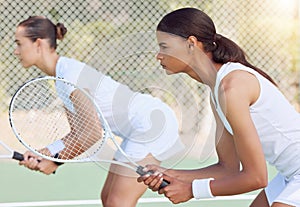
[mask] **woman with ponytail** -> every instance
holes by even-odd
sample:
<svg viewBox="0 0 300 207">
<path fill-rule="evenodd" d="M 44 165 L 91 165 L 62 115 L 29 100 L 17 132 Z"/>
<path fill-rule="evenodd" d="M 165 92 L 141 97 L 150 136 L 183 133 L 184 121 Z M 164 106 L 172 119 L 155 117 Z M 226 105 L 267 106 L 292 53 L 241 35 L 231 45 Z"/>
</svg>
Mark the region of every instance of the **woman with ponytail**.
<svg viewBox="0 0 300 207">
<path fill-rule="evenodd" d="M 40 16 L 33 16 L 19 23 L 16 29 L 15 36 L 16 47 L 14 53 L 24 68 L 35 66 L 46 75 L 63 78 L 87 90 L 94 98 L 111 128 L 112 132 L 122 139 L 121 147 L 128 156 L 133 160 L 142 165 L 146 163 L 159 164 L 163 161 L 168 159 L 185 148 L 180 139 L 177 120 L 175 114 L 171 108 L 159 99 L 147 94 L 137 92 L 105 75 L 100 71 L 84 63 L 74 59 L 59 55 L 56 50 L 57 46 L 57 39 L 62 40 L 68 31 L 62 23 L 55 24 L 47 18 Z M 101 198 L 102 206 L 107 207 L 133 207 L 137 205 L 138 200 L 143 194 L 147 190 L 147 186 L 137 182 L 137 173 L 120 165 L 111 164 L 101 193 Z M 59 167 L 57 163 L 41 158 L 29 151 L 24 153 L 24 160 L 19 163 L 32 170 L 40 171 L 45 174 L 52 174 Z M 112 159 L 122 162 L 129 162 L 118 150 Z M 66 106 L 67 117 L 72 117 L 72 111 Z M 70 90 L 70 96 L 76 92 Z M 104 152 L 112 152 L 109 150 L 104 150 Z M 151 122 L 155 120 L 155 125 Z"/>
<path fill-rule="evenodd" d="M 256 190 L 262 189 L 251 205 L 261 207 L 270 206 L 275 207 L 300 206 L 300 115 L 280 92 L 272 78 L 260 69 L 248 62 L 242 49 L 235 43 L 229 39 L 217 33 L 213 22 L 207 14 L 195 8 L 184 8 L 171 12 L 162 18 L 157 27 L 157 38 L 160 50 L 156 57 L 168 74 L 185 73 L 200 83 L 207 85 L 211 90 L 211 106 L 216 122 L 216 128 L 215 139 L 218 162 L 205 168 L 190 170 L 165 169 L 154 165 L 147 165 L 148 170 L 158 171 L 152 175 L 148 175 L 138 178 L 138 182 L 144 182 L 151 189 L 165 195 L 174 203 L 184 202 L 192 198 L 200 199 L 240 194 Z M 278 170 L 278 174 L 268 185 L 268 177 L 266 161 Z M 167 180 L 170 184 L 162 189 L 158 189 L 163 179 Z"/>
</svg>

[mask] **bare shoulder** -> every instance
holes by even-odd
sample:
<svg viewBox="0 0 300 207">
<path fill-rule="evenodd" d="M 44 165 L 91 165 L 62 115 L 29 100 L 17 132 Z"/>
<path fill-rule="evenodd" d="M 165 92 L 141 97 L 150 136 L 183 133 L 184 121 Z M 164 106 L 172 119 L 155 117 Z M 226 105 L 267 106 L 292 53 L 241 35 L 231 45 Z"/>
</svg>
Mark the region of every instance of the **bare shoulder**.
<svg viewBox="0 0 300 207">
<path fill-rule="evenodd" d="M 221 84 L 222 84 L 223 88 L 228 88 L 237 87 L 243 87 L 243 86 L 248 88 L 254 84 L 254 85 L 258 84 L 258 80 L 255 75 L 246 71 L 240 70 L 236 70 L 229 73 L 229 74 L 224 77 Z"/>
<path fill-rule="evenodd" d="M 260 92 L 260 87 L 259 82 L 256 76 L 253 74 L 246 71 L 240 70 L 236 70 L 232 72 L 231 72 L 223 78 L 222 82 L 220 83 L 219 90 L 219 94 L 220 98 L 226 96 L 226 99 L 231 98 L 229 97 L 236 99 L 241 99 L 241 98 L 248 102 L 250 106 L 254 102 L 258 99 Z"/>
</svg>

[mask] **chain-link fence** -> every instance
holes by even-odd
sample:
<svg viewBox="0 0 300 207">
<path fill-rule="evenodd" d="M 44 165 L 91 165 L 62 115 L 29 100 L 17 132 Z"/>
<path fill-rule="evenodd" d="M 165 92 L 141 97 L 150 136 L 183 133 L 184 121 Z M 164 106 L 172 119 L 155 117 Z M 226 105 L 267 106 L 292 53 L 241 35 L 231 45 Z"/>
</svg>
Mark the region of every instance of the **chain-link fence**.
<svg viewBox="0 0 300 207">
<path fill-rule="evenodd" d="M 208 89 L 183 75 L 166 76 L 155 59 L 157 48 L 155 37 L 156 25 L 163 15 L 177 8 L 190 6 L 202 9 L 211 16 L 217 26 L 217 32 L 232 39 L 240 45 L 248 55 L 250 62 L 268 72 L 275 80 L 283 92 L 294 105 L 298 108 L 299 100 L 299 52 L 300 45 L 299 28 L 299 0 L 202 0 L 145 0 L 141 1 L 133 0 L 0 0 L 1 49 L 0 62 L 1 77 L 0 90 L 0 112 L 6 114 L 11 96 L 24 81 L 42 74 L 40 74 L 36 68 L 24 69 L 13 54 L 14 48 L 14 34 L 16 25 L 22 20 L 34 15 L 43 15 L 51 19 L 54 23 L 61 22 L 67 27 L 68 31 L 66 38 L 57 44 L 60 55 L 76 58 L 104 71 L 115 79 L 130 86 L 131 88 L 158 96 L 174 108 L 179 118 L 182 132 L 192 130 L 197 131 L 205 126 L 211 127 L 211 122 L 207 120 L 208 109 Z"/>
</svg>

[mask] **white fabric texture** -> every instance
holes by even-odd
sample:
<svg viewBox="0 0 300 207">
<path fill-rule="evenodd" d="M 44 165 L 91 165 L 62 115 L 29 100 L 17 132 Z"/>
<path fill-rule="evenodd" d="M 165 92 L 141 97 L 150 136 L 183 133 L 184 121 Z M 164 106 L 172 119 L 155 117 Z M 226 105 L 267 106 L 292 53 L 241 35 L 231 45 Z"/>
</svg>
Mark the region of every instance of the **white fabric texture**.
<svg viewBox="0 0 300 207">
<path fill-rule="evenodd" d="M 300 115 L 288 101 L 276 86 L 275 86 L 268 80 L 254 70 L 239 63 L 233 63 L 229 62 L 221 67 L 217 74 L 216 85 L 213 92 L 211 94 L 211 98 L 218 114 L 228 132 L 232 134 L 232 129 L 224 114 L 221 109 L 218 98 L 218 92 L 222 79 L 231 72 L 237 70 L 245 71 L 254 75 L 259 82 L 260 88 L 260 94 L 255 103 L 250 106 L 249 110 L 254 124 L 258 133 L 266 160 L 278 170 L 280 175 L 275 178 L 266 189 L 267 196 L 270 203 L 275 202 L 280 202 L 291 205 L 300 206 L 300 150 Z"/>
<path fill-rule="evenodd" d="M 211 192 L 210 185 L 210 181 L 215 179 L 211 178 L 208 178 L 206 179 L 197 179 L 193 180 L 192 185 L 192 190 L 194 198 L 197 199 L 212 198 L 214 197 Z"/>
<path fill-rule="evenodd" d="M 159 99 L 146 94 L 143 94 L 132 91 L 129 87 L 118 82 L 82 62 L 72 59 L 64 57 L 60 57 L 56 66 L 56 77 L 63 78 L 73 83 L 81 88 L 87 89 L 98 105 L 108 123 L 113 133 L 125 140 L 121 145 L 125 152 L 129 153 L 130 157 L 140 160 L 144 158 L 147 154 L 151 153 L 159 160 L 163 160 L 168 158 L 182 150 L 184 146 L 179 137 L 178 124 L 174 112 L 164 103 Z M 116 153 L 116 160 L 123 160 L 121 153 Z M 72 88 L 68 89 L 71 95 Z M 69 105 L 70 111 L 72 111 L 72 106 Z"/>
<path fill-rule="evenodd" d="M 288 179 L 293 176 L 300 173 L 300 115 L 281 93 L 278 88 L 269 81 L 254 70 L 239 63 L 227 63 L 218 71 L 215 89 L 212 95 L 212 100 L 216 107 L 219 116 L 228 132 L 232 134 L 232 130 L 224 114 L 223 113 L 219 104 L 218 97 L 219 84 L 226 75 L 235 70 L 241 70 L 246 71 L 256 76 L 260 85 L 260 95 L 258 99 L 254 104 L 250 106 L 250 113 L 253 121 L 258 133 L 263 149 L 266 160 L 272 165 L 275 166 L 278 171 Z"/>
</svg>

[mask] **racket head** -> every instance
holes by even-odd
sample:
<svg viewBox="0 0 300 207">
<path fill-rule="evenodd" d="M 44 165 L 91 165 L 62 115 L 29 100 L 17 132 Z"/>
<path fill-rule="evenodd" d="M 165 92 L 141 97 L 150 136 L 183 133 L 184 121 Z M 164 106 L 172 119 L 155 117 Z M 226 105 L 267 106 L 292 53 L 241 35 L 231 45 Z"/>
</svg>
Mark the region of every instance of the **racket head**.
<svg viewBox="0 0 300 207">
<path fill-rule="evenodd" d="M 12 97 L 9 107 L 9 121 L 15 135 L 18 139 L 25 147 L 39 156 L 57 162 L 83 162 L 90 159 L 95 154 L 100 151 L 103 144 L 107 138 L 109 133 L 105 132 L 109 130 L 101 111 L 88 91 L 77 86 L 71 82 L 64 79 L 50 76 L 44 76 L 30 80 L 21 86 Z M 50 146 L 62 139 L 64 147 L 59 149 L 52 149 L 52 153 L 49 153 Z M 59 150 L 56 154 L 54 150 Z"/>
</svg>

